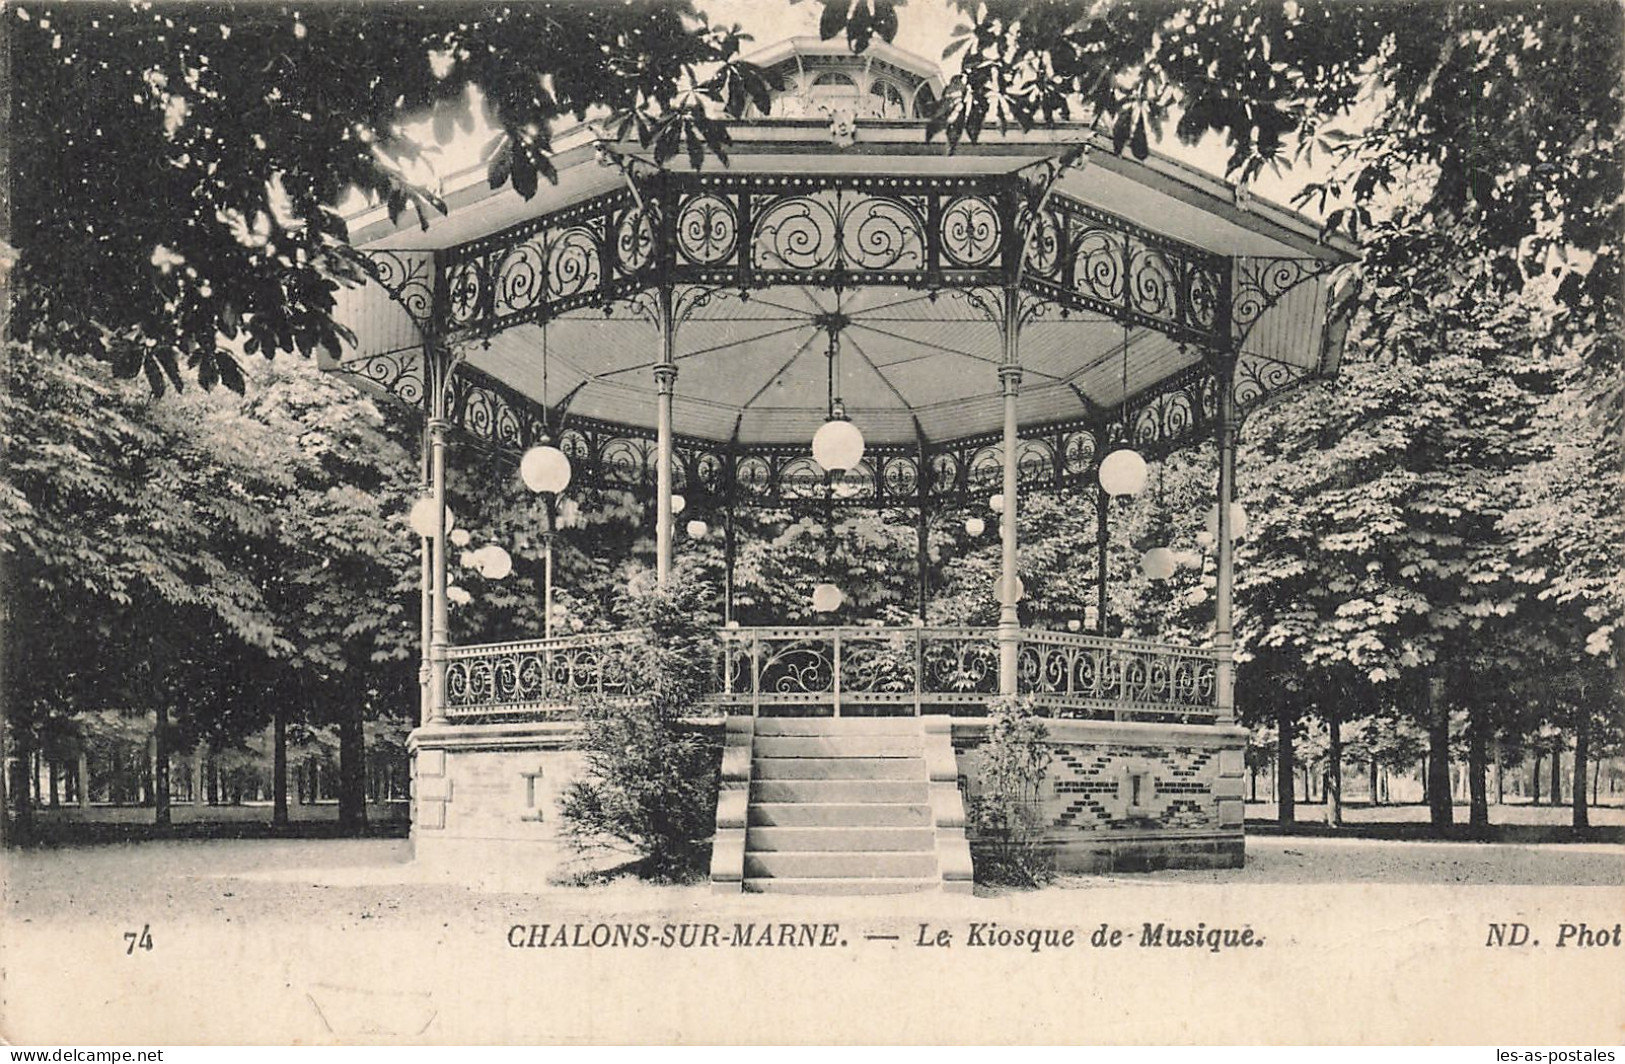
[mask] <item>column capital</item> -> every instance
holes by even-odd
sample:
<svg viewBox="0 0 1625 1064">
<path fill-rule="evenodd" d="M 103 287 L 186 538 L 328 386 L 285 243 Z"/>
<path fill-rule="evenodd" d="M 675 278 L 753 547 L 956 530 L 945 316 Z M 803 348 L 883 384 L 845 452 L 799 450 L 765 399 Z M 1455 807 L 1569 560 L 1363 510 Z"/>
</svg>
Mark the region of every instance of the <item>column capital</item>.
<svg viewBox="0 0 1625 1064">
<path fill-rule="evenodd" d="M 671 363 L 664 362 L 656 364 L 653 368 L 654 376 L 657 387 L 661 393 L 668 394 L 673 390 L 678 374 L 678 367 Z"/>
<path fill-rule="evenodd" d="M 1005 395 L 1014 395 L 1018 392 L 1024 376 L 1023 368 L 1017 364 L 1007 363 L 1000 365 L 998 372 L 1000 381 Z"/>
</svg>

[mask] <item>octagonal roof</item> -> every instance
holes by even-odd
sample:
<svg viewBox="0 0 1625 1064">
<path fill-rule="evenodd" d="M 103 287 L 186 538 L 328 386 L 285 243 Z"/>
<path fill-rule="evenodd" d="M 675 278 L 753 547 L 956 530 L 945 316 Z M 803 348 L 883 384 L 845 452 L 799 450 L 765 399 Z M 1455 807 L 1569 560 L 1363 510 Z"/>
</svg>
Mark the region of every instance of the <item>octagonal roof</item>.
<svg viewBox="0 0 1625 1064">
<path fill-rule="evenodd" d="M 690 293 L 674 335 L 676 432 L 744 445 L 804 446 L 837 395 L 871 443 L 914 446 L 995 432 L 1001 421 L 1000 363 L 1006 355 L 993 275 L 1032 279 L 1020 303 L 1021 421 L 1027 425 L 1109 419 L 1135 401 L 1199 373 L 1222 329 L 1255 381 L 1284 383 L 1334 371 L 1342 334 L 1327 328 L 1330 267 L 1354 257 L 1348 245 L 1323 243 L 1315 223 L 1276 205 L 1241 197 L 1225 182 L 1167 157 L 1118 157 L 1105 139 L 1076 124 L 1007 134 L 992 130 L 954 150 L 926 137 L 921 105 L 942 90 L 934 64 L 879 42 L 857 57 L 838 44 L 796 38 L 753 56 L 784 82 L 769 113 L 732 122 L 729 165 L 708 158 L 701 173 L 658 174 L 643 152 L 625 150 L 630 166 L 605 166 L 592 130 L 578 127 L 556 138 L 558 181 L 527 201 L 509 188 L 490 190 L 481 167 L 453 177 L 447 192 L 448 214 L 423 230 L 372 210 L 353 221 L 352 236 L 365 249 L 437 273 L 439 319 L 372 288 L 345 297 L 360 342 L 347 361 L 410 356 L 426 328 L 461 346 L 467 364 L 562 418 L 585 417 L 647 431 L 655 421 L 653 366 L 662 359 L 661 333 L 629 289 L 677 283 Z M 626 224 L 646 196 L 668 195 L 673 250 L 667 275 L 639 265 L 640 286 L 619 282 L 611 227 Z M 1004 233 L 1032 214 L 999 213 L 1017 176 L 1047 174 L 1058 263 L 1043 258 L 1044 239 Z M 1004 264 L 949 246 L 949 214 L 957 209 L 983 224 Z M 558 270 L 570 239 L 591 245 L 577 268 L 595 272 L 599 298 L 569 298 Z M 1231 285 L 1233 306 L 1216 313 L 1203 305 L 1221 279 Z M 803 277 L 793 238 L 821 243 Z M 1091 148 L 1081 165 L 1044 168 L 1082 143 Z M 704 204 L 704 231 L 684 235 Z"/>
</svg>

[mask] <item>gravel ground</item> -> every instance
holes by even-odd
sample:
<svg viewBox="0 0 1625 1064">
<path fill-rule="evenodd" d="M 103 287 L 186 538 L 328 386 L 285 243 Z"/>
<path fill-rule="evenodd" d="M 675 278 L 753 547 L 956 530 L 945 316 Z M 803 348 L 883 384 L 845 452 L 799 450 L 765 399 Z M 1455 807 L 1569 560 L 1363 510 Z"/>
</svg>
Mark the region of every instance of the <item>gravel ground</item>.
<svg viewBox="0 0 1625 1064">
<path fill-rule="evenodd" d="M 1564 827 L 1572 824 L 1572 810 L 1568 805 L 1556 806 L 1509 802 L 1488 807 L 1491 825 L 1539 825 Z M 1428 823 L 1429 806 L 1415 803 L 1374 806 L 1351 804 L 1344 807 L 1344 820 L 1347 825 L 1410 823 Z M 1588 812 L 1590 823 L 1596 827 L 1625 825 L 1625 806 L 1606 804 L 1591 806 Z M 1325 823 L 1325 804 L 1297 802 L 1294 822 L 1307 825 L 1319 825 Z M 1249 820 L 1276 820 L 1278 807 L 1270 801 L 1246 804 L 1246 815 Z M 1466 824 L 1469 819 L 1469 806 L 1458 804 L 1454 810 L 1456 824 Z"/>
<path fill-rule="evenodd" d="M 537 894 L 563 898 L 594 896 L 610 909 L 621 901 L 655 905 L 710 896 L 707 886 L 657 887 L 624 880 L 592 889 L 557 886 L 469 868 L 453 883 L 444 874 L 412 864 L 407 840 L 175 840 L 11 852 L 7 860 L 6 907 L 11 919 L 48 920 L 120 913 L 159 902 L 168 914 L 218 915 L 227 920 L 332 918 L 335 899 L 347 904 L 356 919 L 371 919 L 402 907 L 418 913 L 449 905 L 500 908 L 505 894 L 521 907 Z M 1625 847 L 1599 844 L 1527 845 L 1252 836 L 1245 868 L 1238 870 L 1180 870 L 1141 874 L 1061 876 L 1053 890 L 1097 890 L 1147 884 L 1289 885 L 1338 883 L 1496 886 L 1617 886 L 1625 884 Z M 1006 896 L 1011 892 L 978 888 L 983 896 Z"/>
<path fill-rule="evenodd" d="M 1611 929 L 1625 913 L 1625 847 L 1608 845 L 1504 845 L 1252 837 L 1245 870 L 1064 877 L 1047 890 L 868 898 L 713 895 L 703 886 L 562 887 L 461 869 L 456 883 L 411 863 L 406 841 L 165 841 L 6 853 L 4 940 L 0 940 L 0 1034 L 13 1043 L 554 1042 L 1199 1042 L 1600 1044 L 1615 1041 L 1625 1014 L 1620 948 L 1553 948 L 1564 923 Z M 531 927 L 603 923 L 675 929 L 716 924 L 720 948 L 528 948 Z M 726 948 L 733 925 L 833 924 L 831 948 Z M 1157 948 L 1143 939 L 1152 926 L 1252 931 L 1263 947 Z M 984 945 L 990 923 L 1007 930 L 1073 932 L 1073 946 Z M 1525 923 L 1540 946 L 1486 950 L 1487 925 Z M 148 928 L 154 949 L 132 951 L 124 934 Z M 1099 929 L 1122 932 L 1122 947 L 1088 945 Z M 921 946 L 946 931 L 950 947 Z"/>
</svg>

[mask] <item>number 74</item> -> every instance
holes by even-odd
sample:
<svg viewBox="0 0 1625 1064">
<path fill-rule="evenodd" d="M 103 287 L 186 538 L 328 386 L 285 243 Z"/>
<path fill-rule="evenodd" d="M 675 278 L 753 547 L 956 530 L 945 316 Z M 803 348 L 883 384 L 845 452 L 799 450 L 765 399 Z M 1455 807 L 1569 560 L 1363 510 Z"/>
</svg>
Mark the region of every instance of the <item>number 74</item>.
<svg viewBox="0 0 1625 1064">
<path fill-rule="evenodd" d="M 144 924 L 140 931 L 126 931 L 123 936 L 127 943 L 126 955 L 132 955 L 137 948 L 149 951 L 153 949 L 153 940 L 150 933 L 150 925 Z"/>
</svg>

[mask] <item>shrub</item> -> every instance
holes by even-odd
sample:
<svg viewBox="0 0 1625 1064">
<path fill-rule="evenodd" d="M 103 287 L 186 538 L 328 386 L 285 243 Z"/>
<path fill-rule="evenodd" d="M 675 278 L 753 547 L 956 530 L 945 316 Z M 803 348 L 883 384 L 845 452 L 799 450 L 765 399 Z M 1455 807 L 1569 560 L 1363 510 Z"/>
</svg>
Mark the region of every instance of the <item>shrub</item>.
<svg viewBox="0 0 1625 1064">
<path fill-rule="evenodd" d="M 624 625 L 638 634 L 617 652 L 616 666 L 626 676 L 628 697 L 592 699 L 580 707 L 585 770 L 565 792 L 561 805 L 568 836 L 581 848 L 618 840 L 640 854 L 637 871 L 648 878 L 674 882 L 694 877 L 707 866 L 710 836 L 714 834 L 720 743 L 684 722 L 704 696 L 717 653 L 714 616 L 709 612 L 705 587 L 679 570 L 664 589 L 642 575 L 633 579 L 617 604 Z"/>
<path fill-rule="evenodd" d="M 1030 699 L 1003 697 L 990 704 L 986 737 L 979 749 L 983 791 L 971 801 L 968 816 L 978 842 L 979 876 L 983 881 L 1029 887 L 1039 886 L 1054 877 L 1053 860 L 1040 841 L 1042 826 L 1039 794 L 1049 761 L 1048 732 L 1042 720 L 1036 716 Z"/>
</svg>

